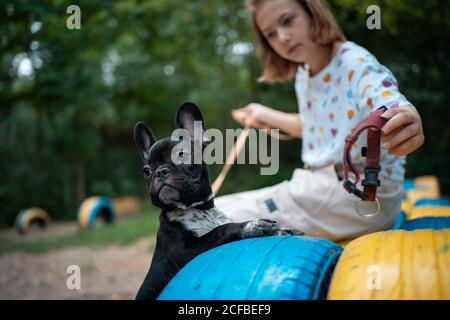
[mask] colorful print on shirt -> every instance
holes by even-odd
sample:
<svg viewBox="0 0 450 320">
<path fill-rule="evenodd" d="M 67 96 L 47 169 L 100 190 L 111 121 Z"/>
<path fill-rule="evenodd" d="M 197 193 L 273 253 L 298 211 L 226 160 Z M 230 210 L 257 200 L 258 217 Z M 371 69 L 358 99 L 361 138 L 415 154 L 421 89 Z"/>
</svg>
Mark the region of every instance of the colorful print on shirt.
<svg viewBox="0 0 450 320">
<path fill-rule="evenodd" d="M 394 75 L 384 66 L 367 50 L 351 41 L 346 41 L 326 67 L 313 77 L 309 76 L 309 65 L 299 66 L 296 76 L 295 87 L 298 101 L 300 116 L 303 124 L 302 149 L 302 159 L 305 165 L 312 167 L 320 167 L 336 163 L 342 163 L 345 138 L 358 123 L 368 117 L 369 113 L 384 105 L 387 109 L 410 104 L 400 92 Z M 381 174 L 390 180 L 403 181 L 404 173 L 405 157 L 399 157 L 390 154 L 382 148 L 381 159 Z M 362 168 L 366 159 L 361 156 L 361 147 L 367 146 L 367 132 L 363 132 L 353 147 L 351 153 L 352 161 Z"/>
</svg>

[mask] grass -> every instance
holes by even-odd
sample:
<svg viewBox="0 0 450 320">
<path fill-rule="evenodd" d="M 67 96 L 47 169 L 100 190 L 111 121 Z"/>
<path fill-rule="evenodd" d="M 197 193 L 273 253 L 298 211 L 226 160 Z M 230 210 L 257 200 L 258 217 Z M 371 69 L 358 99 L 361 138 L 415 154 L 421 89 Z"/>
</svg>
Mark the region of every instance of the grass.
<svg viewBox="0 0 450 320">
<path fill-rule="evenodd" d="M 137 217 L 121 218 L 117 219 L 114 224 L 97 224 L 90 230 L 79 230 L 76 232 L 47 239 L 27 239 L 13 240 L 4 237 L 0 239 L 0 255 L 7 252 L 18 251 L 36 253 L 46 252 L 51 250 L 74 246 L 80 246 L 99 247 L 111 244 L 127 245 L 142 237 L 155 235 L 159 225 L 158 214 L 154 209 L 147 209 Z"/>
</svg>

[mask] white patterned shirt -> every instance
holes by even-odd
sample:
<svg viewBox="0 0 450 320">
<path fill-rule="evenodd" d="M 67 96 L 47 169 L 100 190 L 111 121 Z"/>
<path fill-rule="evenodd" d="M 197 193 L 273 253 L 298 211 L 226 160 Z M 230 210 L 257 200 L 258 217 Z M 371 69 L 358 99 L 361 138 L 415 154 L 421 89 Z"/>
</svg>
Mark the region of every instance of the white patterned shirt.
<svg viewBox="0 0 450 320">
<path fill-rule="evenodd" d="M 296 76 L 295 87 L 298 102 L 300 117 L 303 125 L 302 140 L 302 160 L 307 167 L 321 167 L 333 164 L 342 164 L 345 138 L 358 123 L 368 117 L 369 113 L 384 105 L 389 109 L 410 103 L 406 99 L 399 91 L 397 82 L 393 74 L 384 66 L 367 50 L 351 41 L 346 41 L 340 48 L 329 64 L 313 77 L 309 76 L 309 65 L 299 66 Z M 406 161 L 405 157 L 399 157 L 390 154 L 382 147 L 380 160 L 381 168 L 380 174 L 391 180 L 403 181 Z M 367 146 L 367 131 L 364 131 L 354 145 L 351 152 L 351 161 L 360 168 L 364 167 L 365 159 L 361 155 L 361 147 Z"/>
</svg>

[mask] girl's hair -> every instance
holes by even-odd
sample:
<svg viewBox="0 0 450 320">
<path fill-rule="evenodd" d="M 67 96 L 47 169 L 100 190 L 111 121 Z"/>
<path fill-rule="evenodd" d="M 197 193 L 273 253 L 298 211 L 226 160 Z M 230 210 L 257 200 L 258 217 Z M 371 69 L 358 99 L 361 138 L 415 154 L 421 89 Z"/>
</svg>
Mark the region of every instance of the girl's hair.
<svg viewBox="0 0 450 320">
<path fill-rule="evenodd" d="M 263 73 L 258 79 L 258 81 L 275 82 L 283 82 L 289 80 L 294 77 L 297 70 L 298 63 L 287 60 L 279 56 L 272 48 L 256 24 L 256 14 L 258 9 L 263 2 L 268 0 L 246 0 L 246 6 L 251 15 L 254 35 L 256 39 L 258 49 L 258 54 L 261 60 L 263 67 Z M 311 28 L 310 35 L 312 40 L 316 43 L 323 45 L 330 46 L 336 41 L 346 41 L 345 35 L 338 25 L 325 0 L 292 0 L 298 2 L 311 18 Z"/>
</svg>

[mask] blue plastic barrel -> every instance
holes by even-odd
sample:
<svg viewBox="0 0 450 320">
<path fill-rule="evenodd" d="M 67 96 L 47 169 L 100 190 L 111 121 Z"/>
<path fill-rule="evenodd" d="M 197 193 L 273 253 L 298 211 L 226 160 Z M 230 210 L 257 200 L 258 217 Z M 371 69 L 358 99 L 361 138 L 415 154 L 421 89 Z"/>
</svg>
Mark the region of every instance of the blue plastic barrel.
<svg viewBox="0 0 450 320">
<path fill-rule="evenodd" d="M 222 300 L 226 299 L 241 300 L 263 300 L 267 299 L 280 300 L 296 299 L 309 300 L 325 299 L 333 270 L 342 251 L 340 246 L 331 241 L 303 236 L 274 236 L 248 239 L 226 244 L 199 255 L 180 270 L 162 292 L 158 299 L 163 300 Z"/>
<path fill-rule="evenodd" d="M 411 220 L 407 220 L 402 223 L 398 228 L 399 229 L 413 231 L 411 230 L 424 229 L 431 229 L 438 230 L 443 229 L 450 228 L 450 217 L 422 217 L 424 218 L 419 218 Z"/>
<path fill-rule="evenodd" d="M 415 207 L 422 206 L 450 206 L 450 199 L 447 197 L 442 197 L 435 199 L 423 198 L 416 201 L 414 205 Z"/>
</svg>

